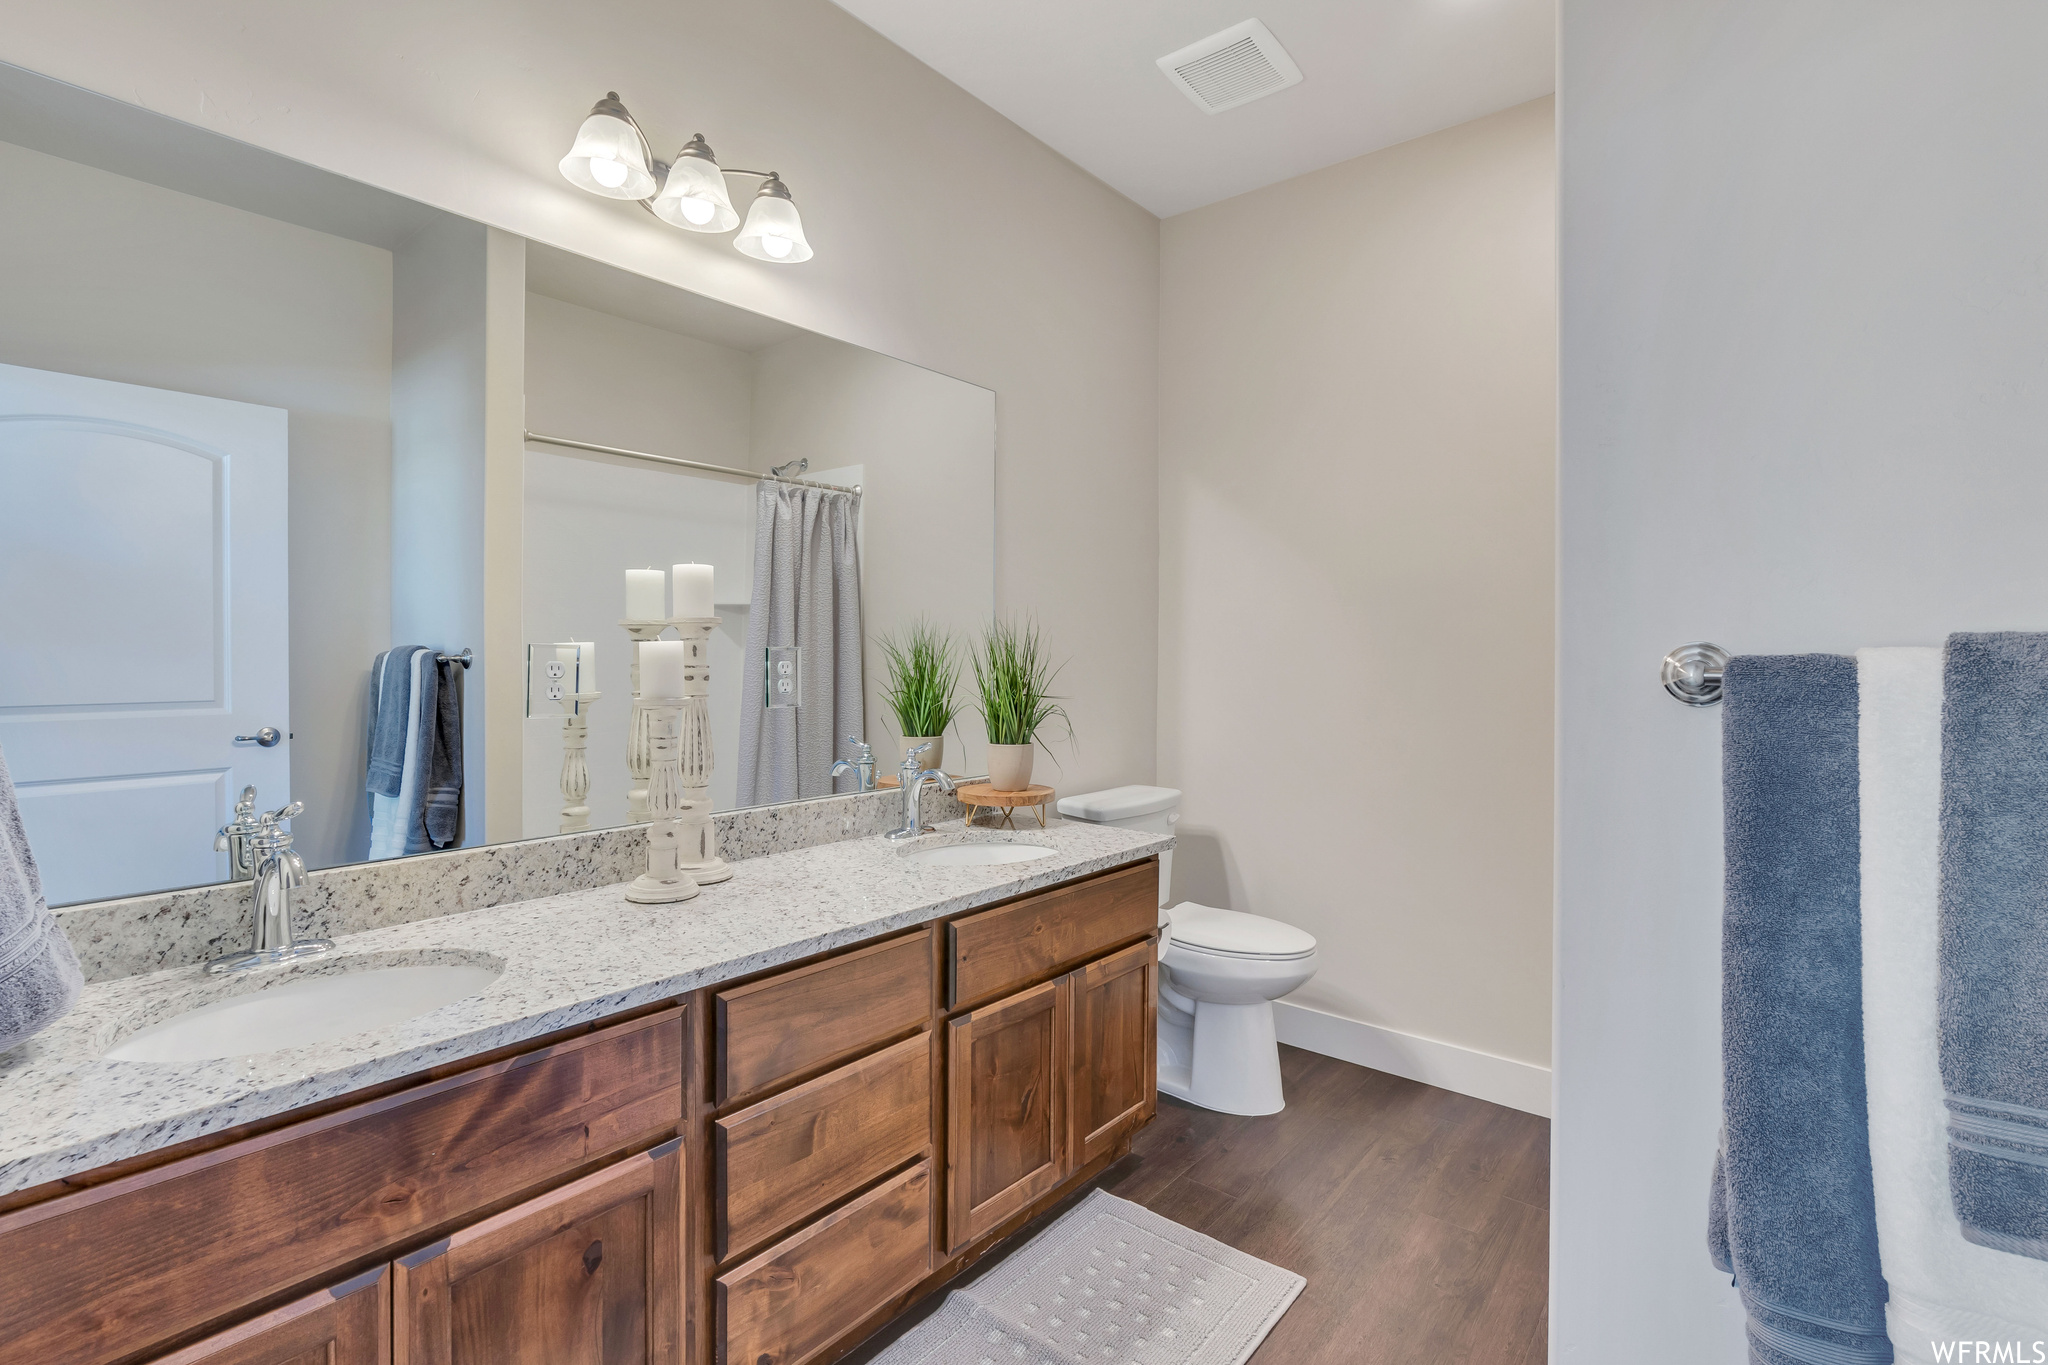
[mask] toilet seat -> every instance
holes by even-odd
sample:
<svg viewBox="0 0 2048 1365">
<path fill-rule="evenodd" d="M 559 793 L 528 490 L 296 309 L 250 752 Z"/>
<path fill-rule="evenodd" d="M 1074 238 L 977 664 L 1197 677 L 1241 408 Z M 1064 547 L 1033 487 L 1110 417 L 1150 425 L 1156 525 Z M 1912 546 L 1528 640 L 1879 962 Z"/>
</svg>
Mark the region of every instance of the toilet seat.
<svg viewBox="0 0 2048 1365">
<path fill-rule="evenodd" d="M 1185 902 L 1169 910 L 1171 947 L 1218 958 L 1280 962 L 1304 960 L 1314 955 L 1317 947 L 1314 937 L 1296 927 L 1277 920 L 1241 912 Z"/>
<path fill-rule="evenodd" d="M 1198 944 L 1187 942 L 1176 937 L 1172 942 L 1172 946 L 1207 957 L 1248 961 L 1273 962 L 1299 961 L 1315 956 L 1316 950 L 1312 948 L 1293 953 L 1241 952 L 1213 948 Z"/>
</svg>

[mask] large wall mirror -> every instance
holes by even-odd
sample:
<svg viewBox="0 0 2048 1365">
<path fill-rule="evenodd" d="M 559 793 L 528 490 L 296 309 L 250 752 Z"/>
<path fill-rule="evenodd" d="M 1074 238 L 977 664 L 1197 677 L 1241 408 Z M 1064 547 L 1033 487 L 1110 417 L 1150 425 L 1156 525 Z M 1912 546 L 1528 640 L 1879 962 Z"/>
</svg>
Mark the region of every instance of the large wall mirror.
<svg viewBox="0 0 2048 1365">
<path fill-rule="evenodd" d="M 885 706 L 883 643 L 923 620 L 962 641 L 993 612 L 995 394 L 974 385 L 517 237 L 14 68 L 0 67 L 0 741 L 52 905 L 231 880 L 239 873 L 219 838 L 248 787 L 257 811 L 302 801 L 295 843 L 310 869 L 644 819 L 631 755 L 635 642 L 687 634 L 666 620 L 708 621 L 712 803 L 718 811 L 854 790 L 858 780 L 831 771 L 859 737 L 889 772 L 902 740 Z M 982 771 L 980 735 L 962 724 L 947 737 L 947 770 Z"/>
</svg>

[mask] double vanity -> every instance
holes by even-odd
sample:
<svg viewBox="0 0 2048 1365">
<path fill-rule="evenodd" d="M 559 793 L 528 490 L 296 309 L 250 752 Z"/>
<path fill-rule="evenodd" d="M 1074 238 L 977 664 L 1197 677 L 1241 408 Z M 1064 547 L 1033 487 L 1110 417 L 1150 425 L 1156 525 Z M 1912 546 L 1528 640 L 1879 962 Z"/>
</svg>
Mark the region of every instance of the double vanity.
<svg viewBox="0 0 2048 1365">
<path fill-rule="evenodd" d="M 615 883 L 339 934 L 330 954 L 224 978 L 194 965 L 97 981 L 67 1019 L 0 1061 L 0 1361 L 6 1364 L 503 1365 L 508 1362 L 787 1365 L 834 1359 L 1121 1155 L 1154 1109 L 1158 857 L 1170 838 L 1058 821 L 1018 836 L 954 829 L 897 847 L 867 836 L 736 860 L 733 879 L 678 907 L 631 905 Z"/>
</svg>

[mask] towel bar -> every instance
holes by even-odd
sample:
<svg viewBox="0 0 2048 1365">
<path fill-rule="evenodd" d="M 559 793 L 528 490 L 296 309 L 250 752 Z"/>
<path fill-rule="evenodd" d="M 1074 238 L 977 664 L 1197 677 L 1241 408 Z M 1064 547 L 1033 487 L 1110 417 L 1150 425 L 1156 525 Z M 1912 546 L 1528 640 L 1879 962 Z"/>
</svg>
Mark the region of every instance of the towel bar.
<svg viewBox="0 0 2048 1365">
<path fill-rule="evenodd" d="M 439 662 L 448 662 L 459 663 L 466 672 L 473 662 L 472 650 L 467 647 L 459 654 L 437 653 L 435 658 Z"/>
<path fill-rule="evenodd" d="M 1706 642 L 1695 642 L 1679 646 L 1667 653 L 1662 663 L 1661 678 L 1664 687 L 1671 696 L 1690 706 L 1705 707 L 1719 704 L 1723 698 L 1723 672 L 1731 656 L 1720 646 Z"/>
</svg>

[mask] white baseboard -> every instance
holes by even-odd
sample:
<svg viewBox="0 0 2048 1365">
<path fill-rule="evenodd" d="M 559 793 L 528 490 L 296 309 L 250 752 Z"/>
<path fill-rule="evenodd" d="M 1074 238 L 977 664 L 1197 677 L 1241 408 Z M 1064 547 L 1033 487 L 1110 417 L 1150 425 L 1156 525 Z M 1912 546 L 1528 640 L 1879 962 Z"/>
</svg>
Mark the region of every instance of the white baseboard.
<svg viewBox="0 0 2048 1365">
<path fill-rule="evenodd" d="M 1547 1118 L 1551 1110 L 1551 1069 L 1537 1066 L 1339 1016 L 1283 1000 L 1274 1003 L 1276 1030 L 1279 1042 Z"/>
</svg>

